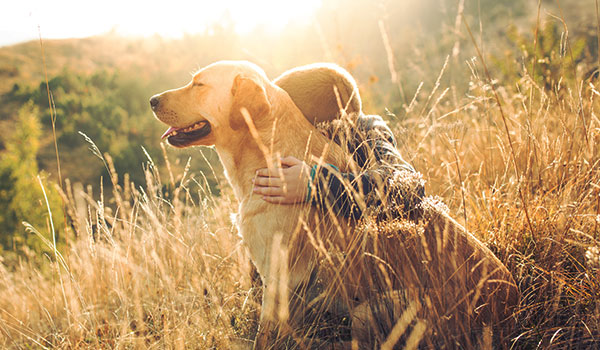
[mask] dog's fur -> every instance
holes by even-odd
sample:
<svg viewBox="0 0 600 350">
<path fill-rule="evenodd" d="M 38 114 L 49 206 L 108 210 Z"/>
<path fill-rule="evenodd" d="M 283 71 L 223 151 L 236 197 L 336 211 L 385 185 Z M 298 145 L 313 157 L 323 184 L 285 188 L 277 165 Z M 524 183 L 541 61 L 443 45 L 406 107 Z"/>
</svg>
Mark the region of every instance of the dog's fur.
<svg viewBox="0 0 600 350">
<path fill-rule="evenodd" d="M 261 315 L 261 327 L 255 343 L 256 348 L 281 347 L 280 338 L 292 338 L 303 347 L 311 347 L 299 332 L 306 323 L 319 322 L 319 316 L 309 316 L 312 309 L 324 313 L 334 313 L 338 302 L 352 317 L 352 336 L 365 346 L 384 341 L 374 330 L 386 317 L 374 306 L 388 300 L 393 312 L 385 312 L 392 327 L 407 306 L 419 312 L 415 316 L 426 320 L 432 337 L 443 337 L 444 328 L 457 322 L 468 328 L 494 327 L 507 323 L 518 296 L 511 274 L 490 251 L 442 211 L 434 207 L 426 208 L 421 224 L 399 222 L 381 226 L 376 224 L 356 227 L 342 218 L 324 214 L 307 203 L 294 205 L 271 204 L 252 194 L 253 178 L 257 169 L 272 166 L 279 155 L 293 156 L 311 163 L 334 165 L 345 172 L 351 159 L 340 147 L 319 133 L 306 117 L 314 121 L 331 120 L 330 113 L 340 113 L 340 105 L 352 112 L 360 112 L 360 96 L 351 76 L 335 66 L 310 66 L 318 78 L 314 81 L 302 69 L 286 73 L 276 80 L 285 90 L 270 82 L 262 70 L 251 63 L 226 61 L 213 64 L 199 71 L 188 85 L 153 97 L 151 104 L 157 118 L 178 130 L 179 134 L 169 136 L 169 142 L 178 147 L 214 144 L 239 203 L 238 228 L 265 285 Z M 189 138 L 181 130 L 199 122 L 203 125 L 201 138 Z M 296 85 L 293 76 L 299 74 L 306 79 Z M 394 291 L 402 291 L 402 297 L 395 296 Z"/>
</svg>

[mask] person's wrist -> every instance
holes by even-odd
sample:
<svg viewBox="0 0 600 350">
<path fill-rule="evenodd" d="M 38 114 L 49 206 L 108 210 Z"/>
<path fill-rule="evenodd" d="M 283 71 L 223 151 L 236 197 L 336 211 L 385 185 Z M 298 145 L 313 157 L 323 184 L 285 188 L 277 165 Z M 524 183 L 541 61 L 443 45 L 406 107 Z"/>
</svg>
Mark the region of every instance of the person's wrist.
<svg viewBox="0 0 600 350">
<path fill-rule="evenodd" d="M 316 165 L 315 165 L 311 167 L 310 168 L 309 175 L 307 183 L 307 195 L 305 199 L 305 202 L 309 202 L 311 201 L 312 191 L 313 184 L 316 172 Z"/>
</svg>

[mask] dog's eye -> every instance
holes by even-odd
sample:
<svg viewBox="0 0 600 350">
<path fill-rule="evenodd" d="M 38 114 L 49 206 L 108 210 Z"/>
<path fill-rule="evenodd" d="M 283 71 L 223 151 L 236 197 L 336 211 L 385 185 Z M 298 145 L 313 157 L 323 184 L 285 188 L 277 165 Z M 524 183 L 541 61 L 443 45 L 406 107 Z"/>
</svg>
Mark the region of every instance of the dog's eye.
<svg viewBox="0 0 600 350">
<path fill-rule="evenodd" d="M 204 84 L 200 82 L 194 82 L 193 85 L 193 87 L 199 87 L 204 86 Z"/>
</svg>

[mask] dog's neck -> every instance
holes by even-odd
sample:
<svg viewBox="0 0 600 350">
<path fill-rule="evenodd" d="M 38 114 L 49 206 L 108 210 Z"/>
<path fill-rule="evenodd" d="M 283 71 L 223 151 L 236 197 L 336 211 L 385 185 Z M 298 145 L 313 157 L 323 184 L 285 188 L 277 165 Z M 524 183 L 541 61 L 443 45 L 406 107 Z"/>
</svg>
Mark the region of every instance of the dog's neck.
<svg viewBox="0 0 600 350">
<path fill-rule="evenodd" d="M 228 180 L 240 205 L 237 222 L 240 232 L 248 246 L 251 257 L 266 284 L 279 280 L 278 272 L 285 264 L 273 264 L 270 259 L 273 252 L 283 253 L 296 230 L 300 229 L 299 220 L 314 224 L 315 217 L 309 214 L 313 207 L 308 203 L 293 205 L 279 205 L 266 202 L 259 195 L 253 195 L 253 179 L 258 169 L 277 164 L 279 157 L 292 156 L 303 160 L 310 165 L 316 162 L 312 159 L 323 157 L 323 162 L 335 165 L 344 170 L 347 157 L 340 147 L 320 133 L 304 116 L 283 90 L 274 86 L 273 91 L 268 91 L 271 102 L 271 113 L 267 116 L 255 121 L 256 139 L 252 136 L 251 128 L 239 131 L 223 144 L 217 144 L 216 148 L 223 163 Z M 312 267 L 310 253 L 302 248 L 302 253 L 296 251 L 290 252 L 295 258 L 289 281 L 292 290 L 300 283 L 310 276 Z M 275 235 L 281 235 L 279 241 L 275 240 Z M 323 223 L 323 227 L 334 227 Z M 298 246 L 305 247 L 305 243 Z"/>
<path fill-rule="evenodd" d="M 223 165 L 226 177 L 233 189 L 235 197 L 240 201 L 252 194 L 253 180 L 256 170 L 264 166 L 256 166 L 264 163 L 264 158 L 260 150 L 257 145 L 244 135 L 244 137 L 232 140 L 224 147 L 217 146 L 216 150 Z"/>
<path fill-rule="evenodd" d="M 335 165 L 342 168 L 344 167 L 345 158 L 338 146 L 319 132 L 304 116 L 284 91 L 277 87 L 268 87 L 272 108 L 269 116 L 255 122 L 254 127 L 258 135 L 257 140 L 253 137 L 251 132 L 247 129 L 241 131 L 226 143 L 216 147 L 218 153 L 224 166 L 227 177 L 234 190 L 236 198 L 241 201 L 252 195 L 253 179 L 257 170 L 278 165 L 278 157 L 292 156 L 302 160 L 309 164 L 314 163 L 314 159 L 323 157 L 323 162 Z"/>
</svg>

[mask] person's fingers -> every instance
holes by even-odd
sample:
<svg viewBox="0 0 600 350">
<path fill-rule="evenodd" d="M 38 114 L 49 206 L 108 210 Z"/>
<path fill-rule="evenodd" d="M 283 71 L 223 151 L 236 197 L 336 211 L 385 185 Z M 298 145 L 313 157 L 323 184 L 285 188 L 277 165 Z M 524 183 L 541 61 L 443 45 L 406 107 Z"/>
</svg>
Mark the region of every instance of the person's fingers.
<svg viewBox="0 0 600 350">
<path fill-rule="evenodd" d="M 270 172 L 268 168 L 262 168 L 258 170 L 257 169 L 256 175 L 259 176 L 268 177 L 270 176 Z"/>
<path fill-rule="evenodd" d="M 280 177 L 271 177 L 257 176 L 254 180 L 254 182 L 255 186 L 270 187 L 281 187 L 282 185 L 282 181 Z"/>
<path fill-rule="evenodd" d="M 281 187 L 262 187 L 256 186 L 253 188 L 253 192 L 264 196 L 281 196 L 285 193 Z"/>
<path fill-rule="evenodd" d="M 290 167 L 302 163 L 302 161 L 292 156 L 286 156 L 288 157 L 284 157 L 280 158 L 280 159 L 282 166 L 286 166 Z"/>
<path fill-rule="evenodd" d="M 256 174 L 257 176 L 268 177 L 280 177 L 282 173 L 287 169 L 284 168 L 277 167 L 275 168 L 264 168 L 257 170 Z"/>
<path fill-rule="evenodd" d="M 281 196 L 265 196 L 261 197 L 267 202 L 275 204 L 289 204 L 285 197 Z"/>
</svg>

